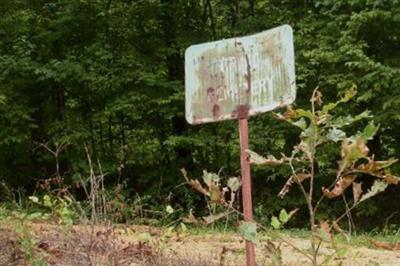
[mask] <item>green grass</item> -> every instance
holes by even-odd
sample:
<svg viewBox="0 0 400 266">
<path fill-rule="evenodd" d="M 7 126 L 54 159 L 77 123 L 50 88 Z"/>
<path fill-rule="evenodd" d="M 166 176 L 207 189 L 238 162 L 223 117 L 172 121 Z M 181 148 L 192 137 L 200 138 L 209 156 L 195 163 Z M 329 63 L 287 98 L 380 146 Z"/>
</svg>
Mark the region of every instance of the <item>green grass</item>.
<svg viewBox="0 0 400 266">
<path fill-rule="evenodd" d="M 350 243 L 353 245 L 366 246 L 370 247 L 372 246 L 369 240 L 372 239 L 380 241 L 382 241 L 390 243 L 396 243 L 400 241 L 400 234 L 397 232 L 384 232 L 380 233 L 364 233 L 352 235 L 350 239 Z"/>
<path fill-rule="evenodd" d="M 375 248 L 370 242 L 370 240 L 376 240 L 391 243 L 395 243 L 400 242 L 400 230 L 391 230 L 380 232 L 376 231 L 357 233 L 353 234 L 347 238 L 343 235 L 337 234 L 335 237 L 336 242 L 339 244 L 346 244 L 361 247 Z M 261 231 L 258 236 L 262 239 L 268 238 L 273 240 L 277 240 L 278 235 L 283 236 L 287 236 L 292 238 L 309 239 L 311 235 L 311 231 L 304 229 L 297 229 L 275 230 L 272 229 L 267 231 Z M 189 234 L 198 236 L 214 234 L 215 235 L 230 235 L 238 233 L 235 228 L 229 225 L 226 229 L 224 226 L 215 226 L 213 229 L 209 226 L 190 226 L 188 232 Z"/>
<path fill-rule="evenodd" d="M 370 242 L 371 239 L 390 243 L 396 243 L 400 241 L 400 230 L 392 230 L 390 231 L 385 231 L 379 232 L 375 231 L 367 232 L 356 233 L 351 235 L 348 239 L 344 236 L 339 234 L 335 236 L 335 240 L 340 244 L 347 244 L 356 246 L 372 248 L 374 247 Z M 282 230 L 278 232 L 280 233 L 295 238 L 307 239 L 311 236 L 311 232 L 309 230 L 301 229 L 291 229 L 287 230 Z"/>
<path fill-rule="evenodd" d="M 221 224 L 222 225 L 215 225 L 214 227 L 210 226 L 188 226 L 188 230 L 189 234 L 203 236 L 201 235 L 218 234 L 216 235 L 223 234 L 233 234 L 237 232 L 236 228 L 229 226 L 225 227 L 225 226 Z"/>
</svg>

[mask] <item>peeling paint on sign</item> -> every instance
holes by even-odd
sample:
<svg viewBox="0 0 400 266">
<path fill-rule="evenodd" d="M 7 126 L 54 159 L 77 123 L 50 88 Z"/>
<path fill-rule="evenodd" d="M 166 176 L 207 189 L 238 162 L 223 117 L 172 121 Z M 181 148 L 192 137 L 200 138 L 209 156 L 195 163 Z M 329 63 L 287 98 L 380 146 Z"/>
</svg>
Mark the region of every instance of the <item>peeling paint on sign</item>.
<svg viewBox="0 0 400 266">
<path fill-rule="evenodd" d="M 278 107 L 290 104 L 294 101 L 296 95 L 293 38 L 292 27 L 285 25 L 279 27 L 253 35 L 239 38 L 234 38 L 190 46 L 185 52 L 185 97 L 186 119 L 191 124 L 197 124 L 232 119 L 243 118 L 272 110 Z"/>
</svg>

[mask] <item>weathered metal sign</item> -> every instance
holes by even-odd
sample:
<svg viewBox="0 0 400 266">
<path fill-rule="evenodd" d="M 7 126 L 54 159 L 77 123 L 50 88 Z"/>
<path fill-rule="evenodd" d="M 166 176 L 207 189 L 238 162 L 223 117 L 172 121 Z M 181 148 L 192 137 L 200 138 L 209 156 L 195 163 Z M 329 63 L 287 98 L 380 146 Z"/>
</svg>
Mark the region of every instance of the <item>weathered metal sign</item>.
<svg viewBox="0 0 400 266">
<path fill-rule="evenodd" d="M 234 38 L 190 46 L 186 51 L 185 58 L 185 97 L 186 119 L 191 124 L 196 124 L 241 118 L 272 110 L 280 106 L 284 106 L 293 102 L 296 94 L 295 85 L 295 76 L 293 38 L 292 28 L 286 24 L 279 27 L 253 35 L 239 38 Z"/>
</svg>

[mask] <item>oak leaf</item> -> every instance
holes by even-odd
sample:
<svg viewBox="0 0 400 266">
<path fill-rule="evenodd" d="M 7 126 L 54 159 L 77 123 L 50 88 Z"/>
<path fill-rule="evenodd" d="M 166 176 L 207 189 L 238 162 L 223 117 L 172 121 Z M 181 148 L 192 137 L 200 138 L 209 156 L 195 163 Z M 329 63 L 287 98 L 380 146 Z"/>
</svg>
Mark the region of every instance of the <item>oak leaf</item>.
<svg viewBox="0 0 400 266">
<path fill-rule="evenodd" d="M 305 180 L 311 177 L 311 174 L 301 173 L 300 174 L 292 175 L 287 181 L 281 190 L 278 194 L 278 197 L 283 198 L 289 191 L 291 187 L 294 183 L 300 184 L 301 183 Z"/>
<path fill-rule="evenodd" d="M 353 182 L 352 187 L 353 188 L 353 192 L 354 204 L 355 204 L 360 200 L 361 196 L 362 192 L 363 194 L 362 187 L 362 182 L 358 183 L 357 182 Z"/>
<path fill-rule="evenodd" d="M 339 196 L 342 195 L 346 188 L 352 184 L 356 177 L 357 176 L 351 175 L 346 175 L 348 176 L 341 177 L 335 184 L 332 190 L 327 189 L 323 187 L 322 188 L 323 193 L 325 197 L 330 198 L 334 198 Z"/>
</svg>

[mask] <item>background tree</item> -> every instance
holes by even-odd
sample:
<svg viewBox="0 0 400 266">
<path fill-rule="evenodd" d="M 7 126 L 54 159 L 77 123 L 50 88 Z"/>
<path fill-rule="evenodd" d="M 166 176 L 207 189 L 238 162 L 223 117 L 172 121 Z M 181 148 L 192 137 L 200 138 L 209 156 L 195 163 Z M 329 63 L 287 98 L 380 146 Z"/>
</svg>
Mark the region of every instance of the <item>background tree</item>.
<svg viewBox="0 0 400 266">
<path fill-rule="evenodd" d="M 200 173 L 205 168 L 215 171 L 221 170 L 226 176 L 238 175 L 239 163 L 236 122 L 232 121 L 191 127 L 184 121 L 184 50 L 192 44 L 258 32 L 286 23 L 294 27 L 298 94 L 296 105 L 300 108 L 308 104 L 308 96 L 318 85 L 328 102 L 355 84 L 359 92 L 356 104 L 342 106 L 339 112 L 356 114 L 367 108 L 375 115 L 374 120 L 382 126 L 380 132 L 371 142 L 373 153 L 380 158 L 399 157 L 400 147 L 398 129 L 400 117 L 397 107 L 400 103 L 399 47 L 400 29 L 399 1 L 308 1 L 251 0 L 247 1 L 206 0 L 150 1 L 101 0 L 61 1 L 37 0 L 33 1 L 3 0 L 0 6 L 0 177 L 11 187 L 25 187 L 30 193 L 38 180 L 49 178 L 55 173 L 54 157 L 41 144 L 54 148 L 62 143 L 67 144 L 59 156 L 59 172 L 66 182 L 72 184 L 87 172 L 84 144 L 88 146 L 94 161 L 101 161 L 106 173 L 105 182 L 110 187 L 119 182 L 126 182 L 128 191 L 155 196 L 150 198 L 153 204 L 161 204 L 167 197 L 177 206 L 197 208 L 198 200 L 183 187 L 175 188 L 181 179 L 179 168 L 186 167 L 188 171 Z M 298 132 L 287 125 L 274 123 L 271 115 L 266 114 L 251 119 L 251 150 L 273 154 L 288 153 L 295 143 Z M 254 173 L 256 212 L 261 216 L 267 216 L 286 206 L 302 205 L 295 192 L 279 202 L 273 200 L 284 182 L 289 169 L 270 169 L 256 168 Z M 398 188 L 391 188 L 393 193 L 389 193 L 359 210 L 355 218 L 380 213 L 379 217 L 385 217 L 397 211 L 395 196 Z M 337 165 L 328 164 L 327 156 L 340 156 L 334 146 L 327 146 L 319 158 L 318 172 L 322 177 L 315 182 L 322 182 Z M 375 226 L 379 219 L 365 220 L 363 226 Z M 293 224 L 302 225 L 303 217 L 300 212 Z M 338 208 L 343 208 L 339 200 L 328 203 Z M 75 193 L 78 198 L 83 192 L 76 188 Z M 393 221 L 399 223 L 399 216 L 395 215 Z M 327 207 L 323 215 L 330 215 Z"/>
</svg>

